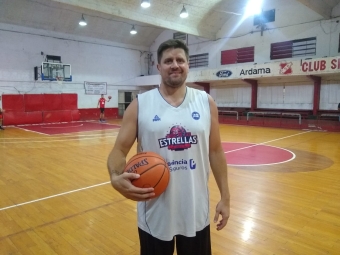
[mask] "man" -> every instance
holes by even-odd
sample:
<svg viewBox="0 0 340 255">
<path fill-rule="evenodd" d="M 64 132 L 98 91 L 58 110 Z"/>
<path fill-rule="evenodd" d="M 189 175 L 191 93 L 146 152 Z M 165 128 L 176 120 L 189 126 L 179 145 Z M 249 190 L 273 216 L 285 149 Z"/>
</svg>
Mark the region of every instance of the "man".
<svg viewBox="0 0 340 255">
<path fill-rule="evenodd" d="M 2 125 L 3 125 L 3 114 L 4 110 L 1 109 L 1 106 L 0 108 L 0 130 L 4 130 L 4 129 Z M 0 95 L 0 102 L 2 98 Z"/>
<path fill-rule="evenodd" d="M 100 122 L 104 122 L 105 120 L 104 115 L 105 107 L 105 103 L 110 101 L 110 96 L 108 100 L 104 98 L 104 96 L 105 95 L 101 94 L 101 98 L 98 100 L 97 109 L 99 106 L 100 110 Z"/>
<path fill-rule="evenodd" d="M 221 144 L 218 120 L 218 113 L 216 105 L 211 97 L 202 91 L 186 87 L 186 80 L 189 69 L 188 59 L 189 55 L 187 46 L 179 40 L 168 40 L 160 45 L 157 52 L 158 58 L 158 63 L 157 67 L 161 76 L 161 82 L 160 87 L 139 95 L 129 106 L 124 115 L 121 128 L 112 151 L 108 159 L 108 168 L 111 178 L 112 186 L 125 197 L 132 200 L 138 201 L 138 227 L 141 249 L 141 255 L 173 255 L 175 242 L 178 255 L 211 255 L 209 212 L 208 178 L 209 174 L 209 162 L 221 195 L 221 199 L 217 205 L 214 220 L 219 231 L 226 226 L 230 211 L 230 198 L 228 185 L 227 168 L 225 157 Z M 167 161 L 171 171 L 169 184 L 165 192 L 158 197 L 154 198 L 153 188 L 137 188 L 130 183 L 134 179 L 138 179 L 139 175 L 131 173 L 123 173 L 126 162 L 126 157 L 136 138 L 138 142 L 138 151 L 152 151 L 158 153 Z M 218 222 L 220 214 L 222 218 Z"/>
</svg>

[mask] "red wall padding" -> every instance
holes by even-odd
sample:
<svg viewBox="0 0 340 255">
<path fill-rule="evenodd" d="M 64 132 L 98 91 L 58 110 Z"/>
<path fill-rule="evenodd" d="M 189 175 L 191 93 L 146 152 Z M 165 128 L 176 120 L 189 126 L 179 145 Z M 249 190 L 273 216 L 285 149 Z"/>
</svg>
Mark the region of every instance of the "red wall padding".
<svg viewBox="0 0 340 255">
<path fill-rule="evenodd" d="M 80 119 L 81 114 L 80 113 L 78 109 L 77 110 L 73 110 L 69 111 L 71 112 L 72 121 L 79 121 Z"/>
<path fill-rule="evenodd" d="M 44 99 L 44 95 L 42 94 L 26 94 L 24 95 L 25 111 L 28 112 L 40 111 L 43 109 Z"/>
<path fill-rule="evenodd" d="M 62 99 L 61 94 L 43 94 L 44 102 L 42 110 L 45 111 L 57 111 L 62 110 Z"/>
<path fill-rule="evenodd" d="M 77 100 L 77 94 L 61 94 L 62 102 L 62 109 L 65 110 L 76 110 L 78 109 Z"/>
<path fill-rule="evenodd" d="M 35 124 L 42 123 L 42 113 L 41 111 L 33 112 L 15 112 L 7 111 L 3 113 L 3 119 L 4 125 L 11 125 L 30 124 Z"/>
<path fill-rule="evenodd" d="M 47 111 L 43 112 L 43 116 L 42 119 L 43 123 L 48 123 L 63 122 L 67 122 L 76 121 L 80 120 L 80 115 L 78 110 L 64 110 L 62 111 Z"/>
<path fill-rule="evenodd" d="M 3 119 L 3 124 L 6 125 L 35 124 L 43 123 L 76 121 L 80 120 L 80 114 L 77 108 L 77 94 L 27 94 L 23 95 L 2 95 L 2 105 L 4 110 Z"/>
<path fill-rule="evenodd" d="M 6 111 L 10 111 L 23 112 L 25 111 L 24 102 L 24 96 L 22 95 L 10 95 L 4 94 L 6 95 L 2 95 L 2 108 Z"/>
</svg>

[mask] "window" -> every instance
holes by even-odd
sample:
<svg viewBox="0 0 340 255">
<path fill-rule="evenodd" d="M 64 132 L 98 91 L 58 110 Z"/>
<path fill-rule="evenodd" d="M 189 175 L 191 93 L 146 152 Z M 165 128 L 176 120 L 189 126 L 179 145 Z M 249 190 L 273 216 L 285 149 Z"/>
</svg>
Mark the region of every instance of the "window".
<svg viewBox="0 0 340 255">
<path fill-rule="evenodd" d="M 187 40 L 187 34 L 179 32 L 177 32 L 173 34 L 173 39 L 177 39 L 185 41 Z"/>
<path fill-rule="evenodd" d="M 193 55 L 189 56 L 189 67 L 192 68 L 205 67 L 209 65 L 209 54 L 207 53 L 203 53 L 205 54 L 201 54 Z"/>
<path fill-rule="evenodd" d="M 221 65 L 231 64 L 242 63 L 250 62 L 254 62 L 254 46 L 250 47 L 248 47 L 230 50 L 226 50 L 221 52 Z"/>
<path fill-rule="evenodd" d="M 254 19 L 253 24 L 254 26 L 258 26 L 267 23 L 276 21 L 275 20 L 275 9 L 271 9 L 273 10 L 263 11 L 261 12 L 263 13 L 256 15 L 254 15 Z"/>
<path fill-rule="evenodd" d="M 316 37 L 313 37 L 309 38 L 295 40 L 276 43 L 272 43 L 271 46 L 270 58 L 271 60 L 287 58 L 298 57 L 307 56 L 311 56 L 316 54 Z"/>
</svg>

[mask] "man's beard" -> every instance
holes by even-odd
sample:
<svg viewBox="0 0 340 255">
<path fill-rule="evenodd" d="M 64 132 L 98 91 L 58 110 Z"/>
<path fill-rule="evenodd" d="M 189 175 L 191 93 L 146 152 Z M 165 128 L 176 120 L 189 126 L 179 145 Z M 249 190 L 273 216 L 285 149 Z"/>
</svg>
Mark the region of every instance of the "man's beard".
<svg viewBox="0 0 340 255">
<path fill-rule="evenodd" d="M 173 88 L 177 88 L 182 86 L 185 83 L 186 77 L 187 76 L 183 77 L 182 75 L 182 77 L 175 79 L 171 79 L 173 78 L 169 77 L 165 80 L 163 80 L 163 83 L 168 86 Z"/>
</svg>

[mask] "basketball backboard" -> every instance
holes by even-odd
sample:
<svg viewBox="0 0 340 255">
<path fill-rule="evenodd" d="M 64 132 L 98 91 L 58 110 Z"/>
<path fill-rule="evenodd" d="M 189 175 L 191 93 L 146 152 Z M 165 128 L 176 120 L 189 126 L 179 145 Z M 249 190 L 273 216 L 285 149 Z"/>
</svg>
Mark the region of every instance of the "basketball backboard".
<svg viewBox="0 0 340 255">
<path fill-rule="evenodd" d="M 57 81 L 57 77 L 61 77 L 64 81 L 72 81 L 71 69 L 71 65 L 69 64 L 58 63 L 50 62 L 43 62 L 41 66 L 41 79 L 44 80 Z"/>
</svg>

